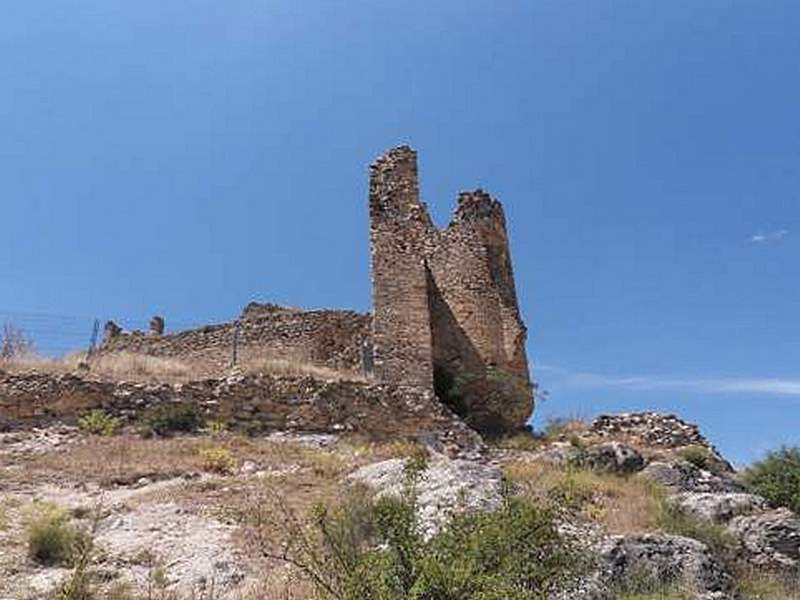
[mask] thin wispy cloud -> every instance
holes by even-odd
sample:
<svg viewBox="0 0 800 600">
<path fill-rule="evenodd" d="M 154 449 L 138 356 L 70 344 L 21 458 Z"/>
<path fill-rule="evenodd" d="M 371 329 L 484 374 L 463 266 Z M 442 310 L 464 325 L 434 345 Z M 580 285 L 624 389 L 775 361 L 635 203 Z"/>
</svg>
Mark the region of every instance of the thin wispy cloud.
<svg viewBox="0 0 800 600">
<path fill-rule="evenodd" d="M 759 243 L 776 242 L 785 238 L 789 232 L 785 229 L 756 233 L 749 238 L 750 243 Z"/>
<path fill-rule="evenodd" d="M 741 393 L 792 396 L 800 396 L 800 378 L 753 378 L 721 377 L 698 378 L 688 377 L 674 377 L 655 375 L 643 375 L 625 376 L 572 371 L 558 367 L 537 365 L 534 369 L 551 373 L 555 382 L 562 386 L 581 388 L 612 388 L 633 391 L 679 390 L 710 394 L 732 394 Z"/>
</svg>

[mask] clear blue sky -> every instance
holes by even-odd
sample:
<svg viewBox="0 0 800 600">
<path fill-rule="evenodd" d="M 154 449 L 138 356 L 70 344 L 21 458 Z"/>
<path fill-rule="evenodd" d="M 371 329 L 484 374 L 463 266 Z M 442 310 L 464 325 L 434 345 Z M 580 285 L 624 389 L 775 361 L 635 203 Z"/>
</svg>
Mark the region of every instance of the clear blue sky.
<svg viewBox="0 0 800 600">
<path fill-rule="evenodd" d="M 140 324 L 152 313 L 162 313 L 172 325 L 230 319 L 250 300 L 270 300 L 297 306 L 369 308 L 366 166 L 382 149 L 405 142 L 419 150 L 423 194 L 438 222 L 445 224 L 458 190 L 483 186 L 504 202 L 510 223 L 513 255 L 536 375 L 552 397 L 537 410 L 537 424 L 551 416 L 640 409 L 671 410 L 697 422 L 731 458 L 742 463 L 781 443 L 800 443 L 800 34 L 800 4 L 788 1 L 406 1 L 83 1 L 39 2 L 7 0 L 0 26 L 0 317 L 18 319 L 49 349 L 84 342 L 94 316 Z"/>
</svg>

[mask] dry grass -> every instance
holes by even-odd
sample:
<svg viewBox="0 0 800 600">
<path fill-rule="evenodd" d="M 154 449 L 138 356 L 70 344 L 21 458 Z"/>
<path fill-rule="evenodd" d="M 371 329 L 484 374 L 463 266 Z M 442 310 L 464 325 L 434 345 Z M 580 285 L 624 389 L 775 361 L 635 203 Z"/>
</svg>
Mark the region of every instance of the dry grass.
<svg viewBox="0 0 800 600">
<path fill-rule="evenodd" d="M 312 584 L 293 568 L 286 567 L 273 569 L 258 582 L 250 587 L 247 591 L 237 596 L 235 600 L 313 600 L 319 598 L 319 594 L 315 590 Z"/>
<path fill-rule="evenodd" d="M 218 378 L 227 375 L 227 370 L 213 367 L 204 362 L 157 356 L 122 351 L 113 353 L 102 353 L 94 355 L 87 364 L 85 353 L 76 353 L 60 358 L 47 358 L 31 355 L 0 361 L 0 370 L 16 374 L 34 372 L 60 374 L 79 374 L 90 379 L 104 381 L 127 381 L 145 383 L 182 383 L 207 378 Z M 325 381 L 367 381 L 362 374 L 341 371 L 318 365 L 298 357 L 262 357 L 253 358 L 244 357 L 239 367 L 243 373 L 286 376 L 310 377 Z"/>
<path fill-rule="evenodd" d="M 261 374 L 308 377 L 325 381 L 354 381 L 363 382 L 367 380 L 362 374 L 340 371 L 326 367 L 316 365 L 308 361 L 286 358 L 262 358 L 251 361 L 243 361 L 242 368 L 244 372 L 252 374 Z"/>
<path fill-rule="evenodd" d="M 800 600 L 800 574 L 790 575 L 781 575 L 750 568 L 736 574 L 736 591 L 751 600 Z"/>
<path fill-rule="evenodd" d="M 54 452 L 32 457 L 27 464 L 28 472 L 55 475 L 61 478 L 95 482 L 103 485 L 132 483 L 143 477 L 162 479 L 180 476 L 188 473 L 203 470 L 203 460 L 200 450 L 205 446 L 201 438 L 189 437 L 142 439 L 128 434 L 110 437 L 93 436 Z"/>
<path fill-rule="evenodd" d="M 540 435 L 544 440 L 549 442 L 556 441 L 568 441 L 570 438 L 584 434 L 588 431 L 589 427 L 587 420 L 577 414 L 566 418 L 553 418 L 549 419 Z"/>
<path fill-rule="evenodd" d="M 593 472 L 586 470 L 559 467 L 540 463 L 518 462 L 505 466 L 505 475 L 520 488 L 521 493 L 539 500 L 554 501 L 561 506 L 578 510 L 586 517 L 602 524 L 612 533 L 630 533 L 659 530 L 658 522 L 663 494 L 658 486 L 641 479 Z"/>
<path fill-rule="evenodd" d="M 128 381 L 152 383 L 180 383 L 209 376 L 208 371 L 190 363 L 174 359 L 127 352 L 121 352 L 110 354 L 98 354 L 91 358 L 88 371 L 86 367 L 86 353 L 71 354 L 61 358 L 47 358 L 32 356 L 0 362 L 0 369 L 13 373 L 23 373 L 34 372 L 60 374 L 79 374 L 90 379 L 106 381 Z"/>
</svg>

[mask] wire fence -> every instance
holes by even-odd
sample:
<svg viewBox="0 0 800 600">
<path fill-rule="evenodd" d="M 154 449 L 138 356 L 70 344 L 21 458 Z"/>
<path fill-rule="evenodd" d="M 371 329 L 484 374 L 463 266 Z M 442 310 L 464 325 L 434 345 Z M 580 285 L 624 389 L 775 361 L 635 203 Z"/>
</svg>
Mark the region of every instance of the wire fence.
<svg viewBox="0 0 800 600">
<path fill-rule="evenodd" d="M 108 320 L 112 320 L 126 331 L 147 330 L 149 319 L 141 316 L 126 317 L 112 314 L 89 316 L 20 311 L 0 309 L 0 328 L 7 323 L 23 333 L 32 341 L 36 354 L 46 357 L 59 357 L 78 351 L 85 351 L 91 347 L 93 338 L 98 343 L 102 342 L 103 326 Z M 189 319 L 175 320 L 167 319 L 165 332 L 174 332 L 203 326 L 207 323 Z M 97 325 L 100 331 L 94 330 Z"/>
</svg>

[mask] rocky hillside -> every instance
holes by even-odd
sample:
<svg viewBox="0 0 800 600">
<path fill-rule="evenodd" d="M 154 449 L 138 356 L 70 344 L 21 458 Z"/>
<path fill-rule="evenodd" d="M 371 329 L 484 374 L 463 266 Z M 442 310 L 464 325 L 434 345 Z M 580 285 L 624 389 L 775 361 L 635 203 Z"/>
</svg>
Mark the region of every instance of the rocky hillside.
<svg viewBox="0 0 800 600">
<path fill-rule="evenodd" d="M 140 424 L 123 427 L 112 417 L 95 412 L 74 427 L 55 423 L 0 433 L 0 599 L 62 598 L 171 599 L 294 599 L 358 597 L 324 593 L 298 555 L 307 540 L 305 524 L 326 523 L 322 506 L 335 507 L 358 489 L 372 498 L 413 497 L 417 548 L 447 548 L 443 541 L 469 528 L 463 523 L 454 529 L 454 515 L 528 515 L 508 509 L 512 498 L 546 509 L 557 533 L 546 539 L 546 553 L 531 546 L 545 538 L 520 537 L 528 546 L 515 545 L 511 554 L 550 566 L 554 575 L 526 595 L 501 597 L 584 599 L 638 598 L 767 599 L 800 598 L 800 518 L 785 508 L 774 508 L 744 485 L 739 475 L 694 426 L 672 416 L 649 413 L 601 416 L 592 423 L 558 422 L 538 436 L 520 435 L 489 443 L 466 458 L 451 458 L 417 442 L 387 439 L 377 442 L 353 433 L 327 434 L 275 433 L 252 436 L 227 430 L 225 422 Z M 507 530 L 487 516 L 478 530 L 488 540 L 496 530 L 515 538 L 521 531 Z M 581 567 L 564 570 L 553 558 L 562 552 Z M 358 531 L 359 521 L 349 512 L 348 527 Z M 488 587 L 506 585 L 498 575 Z M 468 556 L 467 548 L 454 556 Z"/>
</svg>

